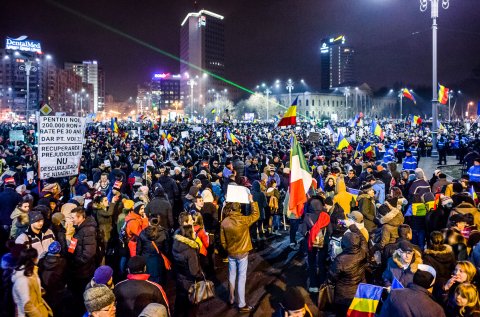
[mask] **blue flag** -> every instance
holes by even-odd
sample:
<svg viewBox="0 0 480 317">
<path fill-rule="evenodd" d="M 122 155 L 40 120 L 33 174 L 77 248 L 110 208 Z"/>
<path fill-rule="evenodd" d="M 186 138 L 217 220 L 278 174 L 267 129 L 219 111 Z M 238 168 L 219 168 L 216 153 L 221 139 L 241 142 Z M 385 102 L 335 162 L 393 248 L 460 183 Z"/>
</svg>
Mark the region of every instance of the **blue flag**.
<svg viewBox="0 0 480 317">
<path fill-rule="evenodd" d="M 395 289 L 402 289 L 405 287 L 394 277 L 393 281 L 392 282 L 391 288 L 392 290 Z"/>
</svg>

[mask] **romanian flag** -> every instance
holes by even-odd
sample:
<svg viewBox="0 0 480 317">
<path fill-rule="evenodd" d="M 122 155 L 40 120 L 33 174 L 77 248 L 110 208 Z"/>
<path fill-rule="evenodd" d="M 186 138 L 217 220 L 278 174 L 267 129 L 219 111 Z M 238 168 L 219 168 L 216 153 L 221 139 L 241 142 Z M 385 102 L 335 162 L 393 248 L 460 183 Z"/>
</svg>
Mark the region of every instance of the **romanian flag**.
<svg viewBox="0 0 480 317">
<path fill-rule="evenodd" d="M 240 142 L 233 133 L 232 134 L 228 128 L 226 130 L 226 135 L 227 139 L 231 141 L 232 143 L 236 143 L 240 144 Z"/>
<path fill-rule="evenodd" d="M 405 216 L 425 216 L 427 212 L 427 208 L 425 204 L 423 203 L 412 203 L 408 208 L 405 214 Z M 432 201 L 431 207 L 433 210 L 434 205 L 434 201 Z"/>
<path fill-rule="evenodd" d="M 384 135 L 383 130 L 378 123 L 374 120 L 373 119 L 371 126 L 370 131 L 371 129 L 371 133 L 383 140 L 384 139 Z"/>
<path fill-rule="evenodd" d="M 173 140 L 173 138 L 170 133 L 169 133 L 166 138 L 168 141 L 168 142 L 172 142 Z"/>
<path fill-rule="evenodd" d="M 354 298 L 349 308 L 347 313 L 347 317 L 374 317 L 383 291 L 383 287 L 364 283 L 360 283 L 358 287 Z"/>
<path fill-rule="evenodd" d="M 449 88 L 447 88 L 444 86 L 440 84 L 438 84 L 439 88 L 438 97 L 438 102 L 445 105 L 448 102 Z"/>
<path fill-rule="evenodd" d="M 354 158 L 356 158 L 360 155 L 361 155 L 364 149 L 361 144 L 362 143 L 358 143 L 358 144 L 355 151 L 354 156 Z"/>
<path fill-rule="evenodd" d="M 295 136 L 294 139 L 290 154 L 290 167 L 291 171 L 290 176 L 289 199 L 288 208 L 289 213 L 293 213 L 298 219 L 303 213 L 303 206 L 307 200 L 307 193 L 312 183 L 312 177 L 311 172 L 301 148 Z"/>
<path fill-rule="evenodd" d="M 357 198 L 360 193 L 360 190 L 347 187 L 346 190 L 349 193 L 354 197 L 355 201 L 356 201 Z"/>
<path fill-rule="evenodd" d="M 421 125 L 421 124 L 423 121 L 421 117 L 419 116 L 414 115 L 413 118 L 413 122 L 417 125 Z"/>
<path fill-rule="evenodd" d="M 445 132 L 446 129 L 438 119 L 437 121 L 437 125 L 439 130 L 444 130 Z"/>
<path fill-rule="evenodd" d="M 278 124 L 278 128 L 279 127 L 283 126 L 296 125 L 296 112 L 298 97 L 296 97 L 293 103 L 288 109 Z"/>
<path fill-rule="evenodd" d="M 111 121 L 111 131 L 114 133 L 119 133 L 119 128 L 117 123 L 117 119 L 116 118 L 112 118 Z"/>
<path fill-rule="evenodd" d="M 162 131 L 161 136 L 161 140 L 163 140 L 167 138 L 167 136 L 165 132 L 166 131 Z"/>
<path fill-rule="evenodd" d="M 473 199 L 476 206 L 478 203 L 478 198 L 477 194 L 474 189 L 473 186 L 471 186 L 469 192 Z"/>
<path fill-rule="evenodd" d="M 340 131 L 340 135 L 339 133 L 336 149 L 339 150 L 341 150 L 350 146 L 349 142 L 347 140 Z"/>
<path fill-rule="evenodd" d="M 409 90 L 405 88 L 406 89 L 403 89 L 402 93 L 404 97 L 411 100 L 416 104 L 416 101 L 413 95 Z"/>
<path fill-rule="evenodd" d="M 373 149 L 370 142 L 367 142 L 364 146 L 364 151 L 366 155 L 370 158 L 372 157 L 373 153 Z"/>
</svg>

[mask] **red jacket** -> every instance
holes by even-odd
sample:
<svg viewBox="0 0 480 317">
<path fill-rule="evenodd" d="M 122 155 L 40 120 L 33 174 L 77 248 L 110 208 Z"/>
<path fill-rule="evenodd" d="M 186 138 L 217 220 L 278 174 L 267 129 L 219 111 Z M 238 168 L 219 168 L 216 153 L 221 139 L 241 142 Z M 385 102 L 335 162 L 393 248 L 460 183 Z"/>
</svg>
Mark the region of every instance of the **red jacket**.
<svg viewBox="0 0 480 317">
<path fill-rule="evenodd" d="M 197 225 L 198 226 L 194 226 L 194 231 L 196 232 L 197 238 L 198 239 L 199 239 L 201 243 L 199 243 L 200 245 L 200 249 L 199 253 L 205 256 L 207 256 L 207 249 L 209 245 L 209 239 L 208 235 L 204 229 Z"/>
<path fill-rule="evenodd" d="M 140 235 L 141 231 L 148 227 L 148 218 L 143 218 L 138 214 L 132 211 L 125 217 L 126 227 L 126 233 L 129 241 L 128 243 L 128 247 L 130 251 L 130 257 L 136 256 L 136 251 L 137 239 Z"/>
</svg>

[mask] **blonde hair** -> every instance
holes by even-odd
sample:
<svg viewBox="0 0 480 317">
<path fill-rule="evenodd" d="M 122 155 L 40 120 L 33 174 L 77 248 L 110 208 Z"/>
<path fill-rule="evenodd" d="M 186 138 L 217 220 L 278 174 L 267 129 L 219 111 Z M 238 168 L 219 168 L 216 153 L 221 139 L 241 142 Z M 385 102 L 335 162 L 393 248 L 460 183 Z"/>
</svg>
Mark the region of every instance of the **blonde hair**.
<svg viewBox="0 0 480 317">
<path fill-rule="evenodd" d="M 467 261 L 458 261 L 456 265 L 460 267 L 462 271 L 464 271 L 467 275 L 467 281 L 465 282 L 471 282 L 474 278 L 476 274 L 476 269 L 474 265 L 471 262 Z"/>
<path fill-rule="evenodd" d="M 473 285 L 469 283 L 463 283 L 459 285 L 458 285 L 455 290 L 455 294 L 456 296 L 460 296 L 466 299 L 467 299 L 467 304 L 463 307 L 461 307 L 460 312 L 460 316 L 464 316 L 465 311 L 465 307 L 468 307 L 472 309 L 472 311 L 477 311 L 480 307 L 478 292 L 477 288 Z"/>
</svg>

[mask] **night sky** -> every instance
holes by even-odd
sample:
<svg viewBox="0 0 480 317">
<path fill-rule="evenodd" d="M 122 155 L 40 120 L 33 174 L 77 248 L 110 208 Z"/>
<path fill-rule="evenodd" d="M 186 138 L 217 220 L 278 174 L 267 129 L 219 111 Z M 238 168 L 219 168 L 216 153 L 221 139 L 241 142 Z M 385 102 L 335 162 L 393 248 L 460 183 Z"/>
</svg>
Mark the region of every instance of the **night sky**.
<svg viewBox="0 0 480 317">
<path fill-rule="evenodd" d="M 419 0 L 199 0 L 199 7 L 224 15 L 226 28 L 226 77 L 251 89 L 260 82 L 291 78 L 297 82 L 303 77 L 313 91 L 320 87 L 320 40 L 330 35 L 345 34 L 348 43 L 355 48 L 356 76 L 359 82 L 366 82 L 376 89 L 399 82 L 414 85 L 431 85 L 431 30 L 430 7 L 426 13 L 419 12 Z M 0 9 L 0 37 L 3 45 L 6 36 L 16 37 L 23 35 L 42 41 L 42 50 L 53 55 L 58 66 L 67 61 L 97 59 L 106 71 L 106 92 L 120 100 L 136 95 L 136 85 L 148 80 L 154 72 L 179 72 L 178 62 L 64 11 L 44 0 L 5 0 Z M 164 1 L 160 0 L 61 0 L 62 4 L 175 55 L 179 55 L 179 39 L 180 23 L 188 12 L 193 12 L 193 1 L 181 0 Z M 450 0 L 450 9 L 440 9 L 439 30 L 439 81 L 451 86 L 471 77 L 473 69 L 480 64 L 480 0 Z"/>
</svg>

